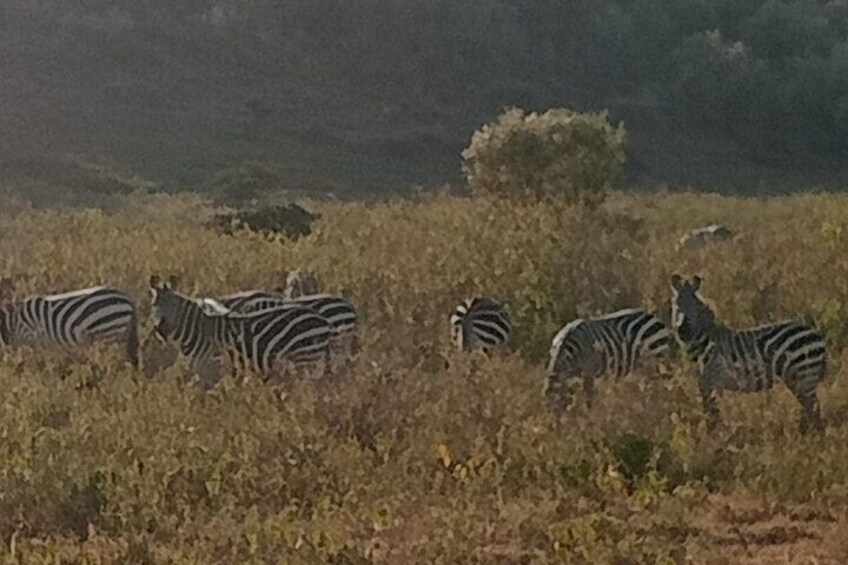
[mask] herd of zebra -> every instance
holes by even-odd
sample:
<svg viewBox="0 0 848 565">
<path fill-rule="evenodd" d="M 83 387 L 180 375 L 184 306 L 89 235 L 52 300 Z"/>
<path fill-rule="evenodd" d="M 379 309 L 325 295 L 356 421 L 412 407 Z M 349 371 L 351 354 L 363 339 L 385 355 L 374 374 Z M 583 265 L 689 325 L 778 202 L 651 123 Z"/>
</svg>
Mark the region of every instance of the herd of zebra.
<svg viewBox="0 0 848 565">
<path fill-rule="evenodd" d="M 698 370 L 700 394 L 711 428 L 718 420 L 715 393 L 725 390 L 758 391 L 769 389 L 781 378 L 802 405 L 801 431 L 823 428 L 816 389 L 826 372 L 827 356 L 823 336 L 814 328 L 793 321 L 736 331 L 720 324 L 700 295 L 701 277 L 689 281 L 676 274 L 671 279 L 672 330 L 657 315 L 633 308 L 594 318 L 573 320 L 553 337 L 544 393 L 559 407 L 569 404 L 571 383 L 582 381 L 588 404 L 593 402 L 595 380 L 604 375 L 623 376 L 650 360 L 666 360 L 677 342 L 682 345 Z M 252 290 L 215 298 L 197 298 L 178 292 L 176 278 L 151 277 L 153 335 L 176 345 L 204 384 L 212 387 L 220 378 L 225 358 L 235 371 L 250 370 L 266 377 L 317 369 L 324 374 L 332 373 L 335 359 L 349 362 L 359 350 L 359 319 L 355 307 L 343 296 L 319 293 L 316 278 L 295 272 L 287 274 L 284 285 L 272 291 Z M 43 345 L 78 346 L 96 342 L 125 342 L 129 359 L 135 368 L 139 364 L 138 312 L 129 294 L 115 288 L 98 287 L 57 295 L 32 296 L 21 301 L 12 300 L 14 285 L 6 278 L 0 284 L 0 347 L 16 345 L 39 346 Z M 491 298 L 475 298 L 462 302 L 450 317 L 452 344 L 461 351 L 509 349 L 512 330 L 506 307 Z"/>
<path fill-rule="evenodd" d="M 716 425 L 719 415 L 715 395 L 724 390 L 750 392 L 772 389 L 776 379 L 781 379 L 801 404 L 800 432 L 805 433 L 812 428 L 819 431 L 824 427 L 817 395 L 817 386 L 825 377 L 827 365 L 826 345 L 822 334 L 813 327 L 793 321 L 788 321 L 741 330 L 732 329 L 717 322 L 713 311 L 700 295 L 701 277 L 696 276 L 690 281 L 676 274 L 671 277 L 672 330 L 656 314 L 637 309 L 623 310 L 591 319 L 577 319 L 565 325 L 552 339 L 544 393 L 559 405 L 568 405 L 571 383 L 582 381 L 587 402 L 591 406 L 595 393 L 595 380 L 604 375 L 620 377 L 651 361 L 668 360 L 676 344 L 680 344 L 697 370 L 700 394 L 710 429 Z M 498 348 L 508 348 L 511 332 L 509 315 L 504 305 L 489 299 L 474 299 L 461 304 L 451 317 L 455 344 L 463 349 L 481 349 L 488 352 Z"/>
</svg>

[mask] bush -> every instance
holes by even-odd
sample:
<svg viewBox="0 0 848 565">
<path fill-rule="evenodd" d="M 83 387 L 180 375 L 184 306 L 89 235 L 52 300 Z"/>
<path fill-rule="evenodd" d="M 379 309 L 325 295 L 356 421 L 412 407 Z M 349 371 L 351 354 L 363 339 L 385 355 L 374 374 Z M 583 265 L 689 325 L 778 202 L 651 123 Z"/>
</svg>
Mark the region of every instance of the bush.
<svg viewBox="0 0 848 565">
<path fill-rule="evenodd" d="M 571 203 L 598 204 L 608 190 L 619 187 L 622 183 L 625 161 L 625 131 L 622 124 L 615 126 L 610 123 L 607 112 L 582 114 L 563 108 L 549 110 L 541 114 L 527 113 L 516 107 L 502 114 L 495 123 L 485 125 L 473 135 L 470 146 L 463 151 L 463 171 L 472 193 L 527 197 L 541 199 L 552 196 L 561 196 Z"/>
<path fill-rule="evenodd" d="M 246 229 L 268 236 L 274 236 L 279 234 L 294 240 L 311 233 L 311 223 L 321 216 L 314 214 L 295 204 L 265 207 L 254 210 L 246 210 L 233 213 L 216 214 L 206 225 L 211 228 L 228 235 L 240 230 Z"/>
</svg>

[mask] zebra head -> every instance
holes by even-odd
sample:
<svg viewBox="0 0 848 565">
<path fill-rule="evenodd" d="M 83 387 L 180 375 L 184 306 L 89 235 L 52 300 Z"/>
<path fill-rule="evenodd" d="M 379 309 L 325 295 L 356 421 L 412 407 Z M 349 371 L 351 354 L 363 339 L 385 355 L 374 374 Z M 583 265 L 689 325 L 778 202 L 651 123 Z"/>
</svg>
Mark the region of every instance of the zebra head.
<svg viewBox="0 0 848 565">
<path fill-rule="evenodd" d="M 278 287 L 277 291 L 281 293 L 286 300 L 291 300 L 299 297 L 318 294 L 319 290 L 319 284 L 317 279 L 314 275 L 302 272 L 298 269 L 287 273 L 284 272 L 282 278 L 284 286 Z"/>
<path fill-rule="evenodd" d="M 691 282 L 674 273 L 671 280 L 672 296 L 672 322 L 679 339 L 685 343 L 690 343 L 702 337 L 714 324 L 714 313 L 703 300 L 699 292 L 702 281 L 700 276 L 694 276 Z"/>
<path fill-rule="evenodd" d="M 150 288 L 152 295 L 152 314 L 155 330 L 162 338 L 169 339 L 176 337 L 179 330 L 179 321 L 189 300 L 174 290 L 178 282 L 176 276 L 171 276 L 168 281 L 163 282 L 158 276 L 154 275 L 150 277 Z"/>
<path fill-rule="evenodd" d="M 0 278 L 0 347 L 10 346 L 17 332 L 20 308 L 20 303 L 15 302 L 16 281 L 24 276 L 20 274 L 14 274 L 13 276 Z"/>
<path fill-rule="evenodd" d="M 5 277 L 0 280 L 0 304 L 10 302 L 14 297 L 15 290 L 16 286 L 14 277 Z"/>
</svg>

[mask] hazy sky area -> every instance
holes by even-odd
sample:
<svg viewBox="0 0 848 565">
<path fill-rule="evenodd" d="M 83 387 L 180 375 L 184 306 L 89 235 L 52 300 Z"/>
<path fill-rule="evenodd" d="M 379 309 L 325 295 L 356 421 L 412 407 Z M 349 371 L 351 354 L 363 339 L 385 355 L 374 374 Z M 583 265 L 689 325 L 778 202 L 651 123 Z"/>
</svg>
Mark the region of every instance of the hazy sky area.
<svg viewBox="0 0 848 565">
<path fill-rule="evenodd" d="M 835 1 L 553 0 L 290 0 L 190 0 L 179 2 L 160 0 L 6 0 L 0 4 L 0 180 L 22 190 L 59 185 L 72 189 L 111 190 L 113 181 L 201 188 L 215 172 L 252 160 L 267 162 L 289 186 L 311 190 L 391 190 L 413 183 L 460 182 L 459 154 L 475 129 L 511 104 L 533 110 L 556 106 L 598 110 L 606 108 L 626 123 L 630 142 L 629 178 L 632 185 L 678 184 L 753 192 L 848 183 L 848 3 Z"/>
</svg>

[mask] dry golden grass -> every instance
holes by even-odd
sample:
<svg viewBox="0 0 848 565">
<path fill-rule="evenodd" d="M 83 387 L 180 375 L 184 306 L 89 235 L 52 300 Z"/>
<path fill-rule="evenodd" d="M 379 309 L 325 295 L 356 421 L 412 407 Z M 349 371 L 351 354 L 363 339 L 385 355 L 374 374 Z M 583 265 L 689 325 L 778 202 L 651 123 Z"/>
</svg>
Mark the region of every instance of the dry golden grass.
<svg viewBox="0 0 848 565">
<path fill-rule="evenodd" d="M 6 206 L 0 214 L 0 274 L 25 273 L 19 293 L 50 292 L 107 283 L 133 292 L 145 318 L 150 307 L 145 283 L 151 273 L 180 273 L 188 293 L 213 294 L 274 285 L 279 271 L 297 267 L 315 271 L 330 290 L 348 292 L 365 319 L 364 352 L 351 372 L 323 381 L 272 386 L 226 379 L 209 394 L 186 381 L 183 364 L 153 371 L 153 350 L 147 351 L 148 378 L 123 367 L 119 348 L 95 348 L 80 360 L 28 350 L 8 351 L 0 367 L 3 408 L 0 414 L 0 543 L 8 563 L 619 563 L 845 563 L 848 557 L 848 388 L 840 361 L 848 333 L 848 255 L 844 251 L 848 196 L 818 195 L 765 200 L 688 195 L 615 196 L 597 214 L 556 206 L 508 206 L 491 201 L 448 198 L 381 204 L 323 204 L 314 234 L 293 244 L 246 236 L 219 236 L 200 226 L 212 211 L 189 196 L 137 199 L 104 211 L 36 211 Z M 821 327 L 831 343 L 831 377 L 819 388 L 829 428 L 821 437 L 797 435 L 798 406 L 784 388 L 757 395 L 726 394 L 720 402 L 724 422 L 714 435 L 707 434 L 693 375 L 684 362 L 667 378 L 643 374 L 600 384 L 599 402 L 591 414 L 580 404 L 561 416 L 552 415 L 541 394 L 550 336 L 571 318 L 635 306 L 666 310 L 670 273 L 700 273 L 722 320 L 739 326 L 786 317 L 806 318 Z M 459 299 L 472 293 L 492 296 L 509 303 L 516 330 L 516 355 L 496 359 L 453 353 L 448 346 L 448 316 Z M 740 232 L 738 240 L 691 251 L 676 251 L 676 241 L 686 230 L 719 221 Z"/>
</svg>

